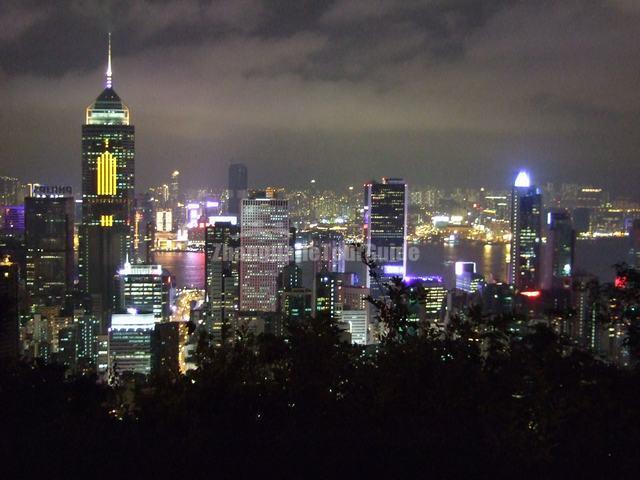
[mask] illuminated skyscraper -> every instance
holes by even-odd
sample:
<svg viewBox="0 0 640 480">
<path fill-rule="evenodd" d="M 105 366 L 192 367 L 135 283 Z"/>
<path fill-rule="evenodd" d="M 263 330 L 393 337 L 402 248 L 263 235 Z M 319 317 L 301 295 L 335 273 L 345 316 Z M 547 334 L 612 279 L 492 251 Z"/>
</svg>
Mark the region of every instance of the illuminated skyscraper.
<svg viewBox="0 0 640 480">
<path fill-rule="evenodd" d="M 547 212 L 547 227 L 548 231 L 547 240 L 545 247 L 545 275 L 543 286 L 545 289 L 566 288 L 571 288 L 571 281 L 573 273 L 574 261 L 575 233 L 569 212 L 565 210 Z"/>
<path fill-rule="evenodd" d="M 288 247 L 289 243 L 289 216 L 287 200 L 260 198 L 242 200 L 241 209 L 241 221 L 240 244 L 241 248 L 240 273 L 240 309 L 246 311 L 276 312 L 277 308 L 277 285 L 278 277 L 283 268 L 289 263 Z"/>
<path fill-rule="evenodd" d="M 5 258 L 0 258 L 0 304 L 3 308 L 0 308 L 0 358 L 4 359 L 9 358 L 17 358 L 19 353 L 19 311 L 18 307 L 19 293 L 19 268 L 17 263 L 13 262 L 7 257 Z"/>
<path fill-rule="evenodd" d="M 220 343 L 227 334 L 227 330 L 233 323 L 239 309 L 239 298 L 240 294 L 239 281 L 239 258 L 234 254 L 239 244 L 239 227 L 229 222 L 217 222 L 212 225 L 207 226 L 205 232 L 205 291 L 208 308 L 207 324 L 216 343 Z"/>
<path fill-rule="evenodd" d="M 126 261 L 124 267 L 118 271 L 117 280 L 118 288 L 116 292 L 115 308 L 122 313 L 134 309 L 140 313 L 153 313 L 157 321 L 168 321 L 171 314 L 171 306 L 174 302 L 175 286 L 172 277 L 167 270 L 163 269 L 161 265 L 153 265 L 131 264 Z"/>
<path fill-rule="evenodd" d="M 364 212 L 364 233 L 367 251 L 377 261 L 383 281 L 387 280 L 395 276 L 403 277 L 406 273 L 406 248 L 408 199 L 407 185 L 402 179 L 383 178 L 382 183 L 371 182 L 365 185 Z M 367 275 L 367 286 L 371 288 L 372 295 L 377 296 L 381 294 L 379 286 L 371 282 L 371 278 Z"/>
<path fill-rule="evenodd" d="M 172 218 L 172 209 L 162 209 L 156 211 L 156 219 L 155 232 L 171 232 L 173 227 Z"/>
<path fill-rule="evenodd" d="M 98 336 L 100 333 L 100 322 L 94 317 L 90 315 L 80 315 L 75 319 L 77 326 L 77 338 L 76 355 L 78 367 L 82 370 L 91 367 L 96 367 L 98 358 Z"/>
<path fill-rule="evenodd" d="M 368 342 L 368 325 L 369 321 L 368 319 L 369 315 L 367 310 L 343 310 L 342 315 L 342 321 L 346 323 L 349 327 L 349 332 L 351 335 L 351 341 L 355 344 L 366 345 Z"/>
<path fill-rule="evenodd" d="M 180 193 L 180 182 L 179 184 L 180 173 L 177 169 L 171 173 L 171 178 L 169 194 L 169 205 L 172 210 L 172 219 L 173 221 L 172 230 L 176 230 L 182 226 L 187 221 L 186 213 L 184 206 L 183 197 Z"/>
<path fill-rule="evenodd" d="M 24 205 L 14 205 L 10 206 L 4 207 L 3 216 L 3 223 L 2 228 L 5 234 L 13 234 L 19 236 L 24 235 L 25 221 L 24 217 L 25 213 Z"/>
<path fill-rule="evenodd" d="M 294 288 L 299 288 L 303 287 L 302 282 L 303 273 L 301 267 L 296 264 L 295 262 L 291 261 L 288 265 L 283 268 L 279 276 L 278 287 L 280 291 L 288 291 Z"/>
<path fill-rule="evenodd" d="M 294 287 L 279 293 L 280 314 L 282 314 L 284 321 L 291 322 L 302 320 L 311 317 L 313 310 L 313 297 L 312 292 L 310 289 L 299 287 Z"/>
<path fill-rule="evenodd" d="M 323 271 L 332 272 L 345 272 L 345 243 L 343 234 L 339 232 L 324 230 L 317 230 L 312 233 L 312 244 L 315 249 L 315 259 L 313 262 L 313 271 L 316 275 Z"/>
<path fill-rule="evenodd" d="M 133 253 L 134 263 L 139 263 L 148 264 L 153 262 L 152 258 L 153 254 L 152 249 L 154 241 L 154 212 L 152 200 L 149 194 L 137 195 L 135 201 L 134 222 Z"/>
<path fill-rule="evenodd" d="M 177 208 L 178 204 L 180 200 L 180 194 L 179 181 L 180 173 L 177 169 L 171 173 L 170 197 L 169 201 L 174 208 Z"/>
<path fill-rule="evenodd" d="M 325 271 L 316 274 L 315 289 L 315 315 L 327 315 L 332 320 L 337 321 L 341 319 L 343 305 L 342 300 L 342 280 L 338 274 Z"/>
<path fill-rule="evenodd" d="M 640 269 L 640 219 L 634 219 L 631 224 L 629 230 L 629 234 L 631 241 L 631 247 L 630 252 L 632 256 L 631 264 L 635 267 Z"/>
<path fill-rule="evenodd" d="M 368 287 L 351 285 L 348 282 L 342 286 L 342 302 L 344 306 L 344 309 L 351 310 L 363 310 L 367 308 L 369 304 L 367 298 L 369 294 L 369 291 Z"/>
<path fill-rule="evenodd" d="M 541 253 L 541 221 L 542 197 L 539 189 L 531 184 L 529 175 L 523 171 L 518 174 L 512 191 L 511 208 L 511 241 L 509 273 L 509 282 L 521 291 L 540 289 L 541 277 L 540 261 Z"/>
<path fill-rule="evenodd" d="M 585 208 L 593 210 L 600 208 L 605 202 L 605 193 L 602 188 L 591 186 L 583 186 L 577 191 L 576 206 L 578 208 Z"/>
<path fill-rule="evenodd" d="M 295 262 L 291 262 L 283 268 L 278 280 L 278 310 L 286 324 L 288 322 L 292 322 L 311 317 L 313 310 L 313 295 L 311 290 L 302 287 L 302 270 Z"/>
<path fill-rule="evenodd" d="M 73 197 L 54 194 L 25 198 L 26 286 L 30 307 L 49 306 L 68 307 L 73 286 L 74 271 L 74 256 L 73 245 L 75 205 Z"/>
<path fill-rule="evenodd" d="M 477 291 L 482 287 L 484 280 L 482 276 L 476 273 L 476 266 L 475 262 L 455 262 L 455 271 L 456 289 L 469 293 L 473 293 Z"/>
<path fill-rule="evenodd" d="M 134 171 L 134 126 L 130 124 L 130 109 L 123 103 L 112 87 L 111 50 L 109 41 L 109 50 L 105 89 L 87 109 L 85 123 L 82 128 L 82 222 L 80 230 L 79 267 L 80 288 L 90 301 L 92 310 L 101 317 L 105 326 L 111 308 L 114 291 L 114 276 L 118 268 L 122 267 L 133 241 Z"/>
<path fill-rule="evenodd" d="M 418 293 L 417 297 L 423 310 L 421 313 L 422 319 L 441 326 L 445 316 L 446 301 L 447 295 L 447 290 L 441 277 L 437 276 L 420 277 L 407 279 L 407 284 L 411 287 L 418 287 Z"/>
<path fill-rule="evenodd" d="M 228 186 L 229 192 L 228 211 L 229 215 L 239 215 L 241 202 L 247 195 L 248 181 L 248 172 L 247 167 L 243 164 L 231 164 L 229 167 L 229 177 Z"/>
<path fill-rule="evenodd" d="M 157 322 L 153 314 L 139 314 L 130 313 L 126 314 L 112 314 L 111 325 L 108 332 L 108 360 L 109 366 L 115 374 L 132 373 L 149 374 L 151 370 L 151 346 L 153 333 Z"/>
</svg>

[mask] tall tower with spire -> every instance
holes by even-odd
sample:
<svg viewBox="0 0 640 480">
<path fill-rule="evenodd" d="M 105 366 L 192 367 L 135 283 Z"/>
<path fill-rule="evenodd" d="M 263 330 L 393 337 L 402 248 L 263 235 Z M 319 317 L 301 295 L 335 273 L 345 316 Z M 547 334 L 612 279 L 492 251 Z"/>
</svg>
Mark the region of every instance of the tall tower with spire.
<svg viewBox="0 0 640 480">
<path fill-rule="evenodd" d="M 91 105 L 86 108 L 85 121 L 82 127 L 82 221 L 79 233 L 80 246 L 78 259 L 80 288 L 86 300 L 87 309 L 102 320 L 103 328 L 107 327 L 114 300 L 114 275 L 124 264 L 132 242 L 135 171 L 134 127 L 130 121 L 130 112 L 113 88 L 111 56 L 111 35 L 109 34 L 107 69 L 105 76 L 105 88 Z"/>
</svg>

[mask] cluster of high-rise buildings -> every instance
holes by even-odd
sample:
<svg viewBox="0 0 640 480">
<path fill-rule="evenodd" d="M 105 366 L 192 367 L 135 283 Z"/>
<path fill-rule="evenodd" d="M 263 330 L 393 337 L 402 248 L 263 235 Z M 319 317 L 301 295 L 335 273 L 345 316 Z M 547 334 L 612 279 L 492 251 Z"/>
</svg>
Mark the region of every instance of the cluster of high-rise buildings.
<svg viewBox="0 0 640 480">
<path fill-rule="evenodd" d="M 105 89 L 86 110 L 82 133 L 82 189 L 80 198 L 74 197 L 70 186 L 30 184 L 22 203 L 18 198 L 20 190 L 12 179 L 3 179 L 4 226 L 2 238 L 3 267 L 7 271 L 2 280 L 6 295 L 16 300 L 10 309 L 3 309 L 0 330 L 0 341 L 5 352 L 45 362 L 59 362 L 76 371 L 107 370 L 115 367 L 136 373 L 151 373 L 151 348 L 163 354 L 161 346 L 162 328 L 156 334 L 158 323 L 169 322 L 175 286 L 171 275 L 160 266 L 150 263 L 149 236 L 152 217 L 143 200 L 135 197 L 135 131 L 128 108 L 115 91 L 112 84 L 110 44 Z"/>
<path fill-rule="evenodd" d="M 230 164 L 227 190 L 205 190 L 185 195 L 180 187 L 180 171 L 173 171 L 168 182 L 141 195 L 135 193 L 135 131 L 130 110 L 113 89 L 110 46 L 104 90 L 86 110 L 82 133 L 82 191 L 74 197 L 70 186 L 22 184 L 15 178 L 0 177 L 0 202 L 3 206 L 0 267 L 0 356 L 63 363 L 75 372 L 96 371 L 115 381 L 124 374 L 181 373 L 192 366 L 198 336 L 204 333 L 217 347 L 249 332 L 282 335 L 287 324 L 312 316 L 326 316 L 338 324 L 345 339 L 361 345 L 376 343 L 385 331 L 367 297 L 385 298 L 386 284 L 400 277 L 416 299 L 407 309 L 411 321 L 440 329 L 471 305 L 479 304 L 486 315 L 522 314 L 531 321 L 546 321 L 584 346 L 605 352 L 612 359 L 625 363 L 619 328 L 597 323 L 590 279 L 575 275 L 576 233 L 597 232 L 608 203 L 598 188 L 561 188 L 559 192 L 547 185 L 548 196 L 521 171 L 510 192 L 417 190 L 410 193 L 406 181 L 392 177 L 364 183 L 363 189 L 349 187 L 343 194 L 311 188 L 286 192 L 282 188 L 249 189 L 247 166 L 239 163 Z M 455 242 L 459 231 L 478 241 L 509 243 L 507 278 L 485 278 L 477 272 L 475 262 L 462 261 L 455 263 L 455 288 L 436 275 L 410 275 L 411 247 L 426 237 Z M 154 262 L 154 251 L 190 249 L 204 252 L 202 295 L 193 301 L 183 295 L 187 318 L 178 309 L 175 275 Z M 364 269 L 361 254 L 375 262 L 376 276 Z M 631 231 L 640 251 L 640 221 L 632 222 Z M 566 198 L 570 208 L 561 208 Z"/>
</svg>

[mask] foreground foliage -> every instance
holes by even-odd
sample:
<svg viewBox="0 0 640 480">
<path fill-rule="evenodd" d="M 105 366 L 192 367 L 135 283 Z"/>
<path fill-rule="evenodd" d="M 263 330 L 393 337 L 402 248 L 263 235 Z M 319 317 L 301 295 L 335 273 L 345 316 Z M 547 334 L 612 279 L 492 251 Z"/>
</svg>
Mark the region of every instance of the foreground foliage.
<svg viewBox="0 0 640 480">
<path fill-rule="evenodd" d="M 7 366 L 0 375 L 2 451 L 14 464 L 55 476 L 74 470 L 88 473 L 167 476 L 202 471 L 224 476 L 282 471 L 298 476 L 342 476 L 348 473 L 398 476 L 409 471 L 437 477 L 519 476 L 524 477 L 574 476 L 579 474 L 631 477 L 638 468 L 640 376 L 638 370 L 620 370 L 599 362 L 585 352 L 567 351 L 551 331 L 539 326 L 520 340 L 501 333 L 475 338 L 464 325 L 456 326 L 456 334 L 395 337 L 368 351 L 339 341 L 339 330 L 326 319 L 316 319 L 292 325 L 286 337 L 250 337 L 218 350 L 203 352 L 200 368 L 180 378 L 152 378 L 147 384 L 109 389 L 87 377 L 65 382 L 62 370 L 55 367 Z"/>
</svg>

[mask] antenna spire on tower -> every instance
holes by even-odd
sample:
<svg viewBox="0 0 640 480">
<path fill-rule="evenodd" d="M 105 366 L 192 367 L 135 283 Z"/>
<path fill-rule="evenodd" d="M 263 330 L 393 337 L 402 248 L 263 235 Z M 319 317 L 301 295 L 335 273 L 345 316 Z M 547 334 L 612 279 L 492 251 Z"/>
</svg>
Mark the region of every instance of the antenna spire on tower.
<svg viewBox="0 0 640 480">
<path fill-rule="evenodd" d="M 106 74 L 106 88 L 111 88 L 112 86 L 112 77 L 111 56 L 111 34 L 109 31 L 108 38 L 108 64 Z"/>
</svg>

